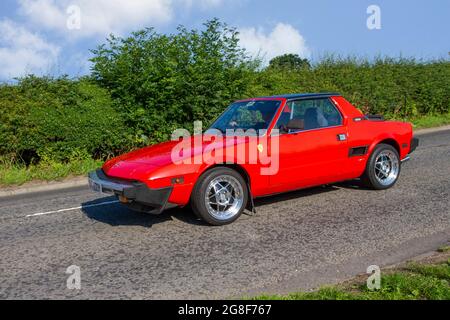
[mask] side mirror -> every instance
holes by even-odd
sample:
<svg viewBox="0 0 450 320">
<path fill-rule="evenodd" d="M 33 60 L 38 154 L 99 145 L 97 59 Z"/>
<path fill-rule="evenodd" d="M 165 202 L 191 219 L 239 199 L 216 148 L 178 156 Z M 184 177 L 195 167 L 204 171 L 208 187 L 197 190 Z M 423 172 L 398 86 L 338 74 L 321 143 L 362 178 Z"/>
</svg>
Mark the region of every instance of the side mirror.
<svg viewBox="0 0 450 320">
<path fill-rule="evenodd" d="M 291 119 L 286 126 L 288 130 L 295 130 L 293 131 L 303 130 L 304 128 L 304 121 L 300 119 Z"/>
</svg>

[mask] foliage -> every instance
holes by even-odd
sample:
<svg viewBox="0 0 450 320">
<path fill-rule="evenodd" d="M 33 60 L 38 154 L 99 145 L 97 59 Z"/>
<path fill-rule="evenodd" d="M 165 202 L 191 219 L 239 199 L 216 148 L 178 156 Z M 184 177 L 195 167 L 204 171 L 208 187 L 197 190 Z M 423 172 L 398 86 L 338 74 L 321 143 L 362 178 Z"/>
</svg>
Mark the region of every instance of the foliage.
<svg viewBox="0 0 450 320">
<path fill-rule="evenodd" d="M 287 69 L 290 70 L 300 70 L 304 68 L 309 68 L 311 67 L 310 62 L 306 59 L 300 57 L 299 55 L 295 54 L 286 54 L 279 56 L 272 59 L 269 63 L 269 68 Z"/>
<path fill-rule="evenodd" d="M 388 117 L 412 117 L 433 114 L 444 114 L 449 112 L 450 96 L 450 61 L 438 61 L 422 62 L 411 59 L 378 58 L 372 61 L 349 58 L 344 59 L 331 56 L 326 57 L 311 68 L 306 68 L 299 70 L 268 68 L 255 74 L 245 96 L 254 96 L 301 92 L 338 92 L 366 113 L 382 114 Z"/>
<path fill-rule="evenodd" d="M 238 32 L 215 19 L 206 23 L 203 31 L 189 30 L 183 27 L 178 27 L 178 33 L 170 35 L 158 34 L 152 28 L 135 32 L 128 38 L 109 37 L 107 44 L 102 45 L 93 51 L 93 75 L 100 85 L 108 89 L 114 99 L 116 108 L 122 114 L 128 126 L 134 128 L 136 143 L 154 143 L 168 138 L 174 129 L 182 127 L 191 129 L 194 120 L 200 120 L 208 123 L 221 112 L 230 102 L 243 96 L 249 80 L 250 72 L 254 67 L 238 44 Z"/>
<path fill-rule="evenodd" d="M 256 297 L 257 300 L 425 300 L 450 300 L 450 259 L 448 263 L 434 264 L 412 264 L 402 270 L 397 270 L 382 276 L 381 283 L 381 289 L 372 291 L 368 290 L 366 284 L 361 284 L 351 287 L 340 286 L 330 287 L 325 287 L 315 292 L 299 292 L 283 296 L 273 295 L 274 296 L 267 295 Z"/>
<path fill-rule="evenodd" d="M 9 86 L 0 86 L 0 154 L 3 158 L 7 157 L 14 161 L 28 164 L 46 159 L 64 161 L 75 158 L 104 158 L 117 153 L 123 151 L 122 142 L 127 131 L 120 117 L 111 105 L 111 100 L 107 91 L 85 79 L 80 79 L 75 81 L 65 78 L 55 79 L 30 76 L 20 80 L 17 85 Z"/>
<path fill-rule="evenodd" d="M 438 249 L 438 252 L 443 252 L 441 253 L 450 252 L 450 246 L 448 245 L 444 246 L 443 246 Z"/>
<path fill-rule="evenodd" d="M 73 158 L 64 163 L 53 160 L 46 159 L 36 164 L 30 164 L 28 167 L 21 163 L 12 162 L 4 159 L 0 159 L 0 186 L 20 185 L 33 180 L 50 181 L 58 180 L 73 176 L 83 175 L 97 168 L 102 164 L 102 160 L 95 160 L 88 158 Z"/>
</svg>

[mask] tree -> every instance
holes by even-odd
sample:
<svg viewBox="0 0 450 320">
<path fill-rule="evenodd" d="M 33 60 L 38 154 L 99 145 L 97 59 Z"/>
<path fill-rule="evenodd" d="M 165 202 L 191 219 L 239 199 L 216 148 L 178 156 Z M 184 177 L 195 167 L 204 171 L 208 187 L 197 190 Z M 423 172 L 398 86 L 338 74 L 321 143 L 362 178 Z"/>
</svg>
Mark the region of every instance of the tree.
<svg viewBox="0 0 450 320">
<path fill-rule="evenodd" d="M 273 58 L 269 63 L 269 68 L 279 68 L 286 69 L 297 70 L 305 68 L 310 68 L 310 64 L 307 58 L 303 59 L 299 55 L 295 54 L 286 54 Z"/>
<path fill-rule="evenodd" d="M 175 128 L 191 128 L 194 120 L 209 122 L 219 114 L 232 101 L 242 97 L 249 83 L 248 79 L 255 66 L 239 45 L 238 32 L 215 19 L 204 23 L 204 30 L 188 30 L 180 25 L 177 33 L 169 35 L 159 34 L 150 28 L 133 33 L 127 38 L 110 37 L 106 43 L 93 50 L 93 77 L 103 86 L 109 89 L 116 102 L 117 108 L 121 111 L 129 126 L 135 129 L 137 143 L 152 143 L 167 139 Z"/>
</svg>

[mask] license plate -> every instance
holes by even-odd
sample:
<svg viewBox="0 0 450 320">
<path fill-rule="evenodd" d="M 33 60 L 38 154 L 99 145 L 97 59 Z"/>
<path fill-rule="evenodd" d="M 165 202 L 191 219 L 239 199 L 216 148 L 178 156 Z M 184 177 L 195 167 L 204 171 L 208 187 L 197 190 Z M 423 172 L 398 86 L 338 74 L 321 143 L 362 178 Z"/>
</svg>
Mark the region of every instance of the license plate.
<svg viewBox="0 0 450 320">
<path fill-rule="evenodd" d="M 90 189 L 94 191 L 95 192 L 102 193 L 102 189 L 101 185 L 97 183 L 90 179 L 89 178 L 89 183 Z"/>
</svg>

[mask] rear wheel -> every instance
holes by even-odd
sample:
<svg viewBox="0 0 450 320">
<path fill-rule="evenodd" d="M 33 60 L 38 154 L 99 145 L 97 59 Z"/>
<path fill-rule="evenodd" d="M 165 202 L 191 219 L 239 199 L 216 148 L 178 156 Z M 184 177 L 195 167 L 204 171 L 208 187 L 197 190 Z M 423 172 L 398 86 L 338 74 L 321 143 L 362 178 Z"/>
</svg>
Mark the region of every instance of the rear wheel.
<svg viewBox="0 0 450 320">
<path fill-rule="evenodd" d="M 202 175 L 194 188 L 191 200 L 192 209 L 198 216 L 209 224 L 219 226 L 231 223 L 238 219 L 246 207 L 248 199 L 247 187 L 245 181 L 241 175 L 235 171 L 229 168 L 221 167 L 223 168 L 215 168 Z"/>
<path fill-rule="evenodd" d="M 397 151 L 393 146 L 386 144 L 380 144 L 375 147 L 368 161 L 364 175 L 362 177 L 363 182 L 369 187 L 378 190 L 382 190 L 390 188 L 397 182 L 401 169 L 401 163 L 399 155 Z"/>
</svg>

